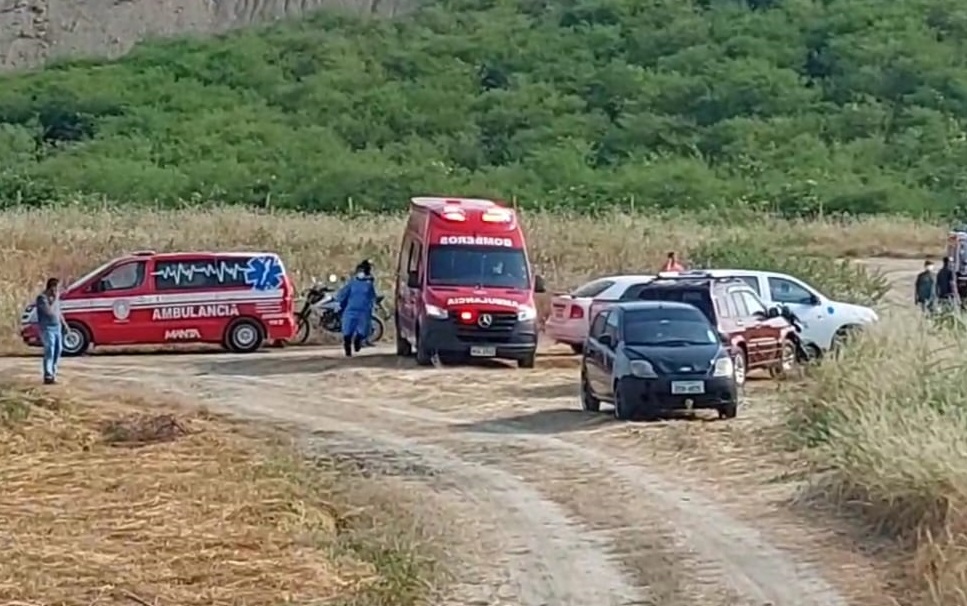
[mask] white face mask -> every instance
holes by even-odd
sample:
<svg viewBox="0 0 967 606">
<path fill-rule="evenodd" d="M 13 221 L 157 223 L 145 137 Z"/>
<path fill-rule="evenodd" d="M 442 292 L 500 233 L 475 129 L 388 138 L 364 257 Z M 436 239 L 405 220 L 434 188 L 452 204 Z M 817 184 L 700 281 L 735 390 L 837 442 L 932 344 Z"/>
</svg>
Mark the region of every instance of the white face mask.
<svg viewBox="0 0 967 606">
<path fill-rule="evenodd" d="M 934 265 L 927 265 L 926 268 L 927 271 L 934 271 L 935 267 Z"/>
<path fill-rule="evenodd" d="M 365 273 L 361 271 L 356 274 L 357 278 L 359 278 L 361 279 L 365 277 Z"/>
</svg>

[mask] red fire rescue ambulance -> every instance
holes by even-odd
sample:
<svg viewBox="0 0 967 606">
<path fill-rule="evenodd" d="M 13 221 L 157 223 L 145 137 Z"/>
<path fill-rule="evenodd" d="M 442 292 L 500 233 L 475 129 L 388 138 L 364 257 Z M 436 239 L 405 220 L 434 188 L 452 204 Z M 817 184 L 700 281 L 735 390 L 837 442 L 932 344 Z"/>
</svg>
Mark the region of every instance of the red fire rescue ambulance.
<svg viewBox="0 0 967 606">
<path fill-rule="evenodd" d="M 490 200 L 424 197 L 411 198 L 410 211 L 399 255 L 396 292 L 397 355 L 414 355 L 419 365 L 428 365 L 433 356 L 513 359 L 523 368 L 534 367 L 538 334 L 534 294 L 545 292 L 542 277 L 532 275 L 522 231 L 517 215 L 513 210 Z"/>
<path fill-rule="evenodd" d="M 278 255 L 264 252 L 242 253 L 215 253 L 209 252 L 159 253 L 144 251 L 111 260 L 72 283 L 61 293 L 61 308 L 68 326 L 63 343 L 63 354 L 69 356 L 82 355 L 93 345 L 128 345 L 186 343 L 216 343 L 233 352 L 255 352 L 265 341 L 282 341 L 292 338 L 295 328 L 293 309 L 293 286 Z M 30 346 L 40 346 L 34 304 L 29 304 L 21 315 L 21 337 Z"/>
</svg>

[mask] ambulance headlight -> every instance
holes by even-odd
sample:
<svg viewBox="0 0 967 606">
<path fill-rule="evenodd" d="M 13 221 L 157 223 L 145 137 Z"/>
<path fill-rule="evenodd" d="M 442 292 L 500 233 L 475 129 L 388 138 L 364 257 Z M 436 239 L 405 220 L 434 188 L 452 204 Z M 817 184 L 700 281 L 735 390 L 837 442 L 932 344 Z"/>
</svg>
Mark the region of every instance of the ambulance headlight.
<svg viewBox="0 0 967 606">
<path fill-rule="evenodd" d="M 446 319 L 448 315 L 447 310 L 441 307 L 436 306 L 431 304 L 426 304 L 425 309 L 426 315 L 431 318 L 438 319 Z"/>
<path fill-rule="evenodd" d="M 537 312 L 535 308 L 528 306 L 522 306 L 518 308 L 518 321 L 530 321 L 535 320 L 537 316 Z"/>
</svg>

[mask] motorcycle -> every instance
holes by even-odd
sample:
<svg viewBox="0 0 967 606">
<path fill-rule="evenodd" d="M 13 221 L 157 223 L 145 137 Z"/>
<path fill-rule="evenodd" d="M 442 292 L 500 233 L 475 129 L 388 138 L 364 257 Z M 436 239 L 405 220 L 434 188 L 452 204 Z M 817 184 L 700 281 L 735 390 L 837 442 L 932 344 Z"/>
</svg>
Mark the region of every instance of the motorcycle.
<svg viewBox="0 0 967 606">
<path fill-rule="evenodd" d="M 317 282 L 314 277 L 311 285 L 302 295 L 302 304 L 296 315 L 297 328 L 296 333 L 290 343 L 302 345 L 307 342 L 312 331 L 313 323 L 318 329 L 334 334 L 341 334 L 342 316 L 339 304 L 335 297 L 337 291 L 338 277 L 333 274 L 328 277 L 328 284 Z M 371 318 L 369 336 L 366 342 L 369 346 L 382 339 L 385 329 L 384 320 L 390 316 L 384 305 L 384 296 L 378 295 L 376 299 L 376 311 Z"/>
<path fill-rule="evenodd" d="M 795 339 L 796 347 L 796 354 L 797 362 L 801 364 L 806 364 L 818 361 L 819 349 L 808 346 L 800 336 L 804 328 L 804 326 L 800 318 L 786 305 L 779 305 L 780 315 L 790 323 L 794 328 L 799 338 Z"/>
</svg>

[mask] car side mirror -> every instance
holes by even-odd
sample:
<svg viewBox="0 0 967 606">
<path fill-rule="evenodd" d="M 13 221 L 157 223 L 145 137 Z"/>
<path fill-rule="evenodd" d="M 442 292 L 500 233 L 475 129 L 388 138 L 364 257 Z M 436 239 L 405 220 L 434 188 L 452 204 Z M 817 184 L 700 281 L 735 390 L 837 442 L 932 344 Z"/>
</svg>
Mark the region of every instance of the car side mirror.
<svg viewBox="0 0 967 606">
<path fill-rule="evenodd" d="M 601 345 L 607 348 L 613 347 L 613 343 L 610 335 L 605 334 L 598 337 L 598 340 Z"/>
<path fill-rule="evenodd" d="M 97 279 L 90 287 L 90 291 L 94 293 L 100 293 L 106 291 L 104 279 Z"/>
<path fill-rule="evenodd" d="M 408 288 L 413 288 L 417 289 L 421 287 L 418 273 L 415 271 L 410 271 L 407 275 L 407 284 L 406 282 Z"/>
<path fill-rule="evenodd" d="M 534 292 L 537 294 L 541 294 L 546 293 L 546 285 L 544 279 L 541 275 L 536 275 L 534 281 Z"/>
</svg>

